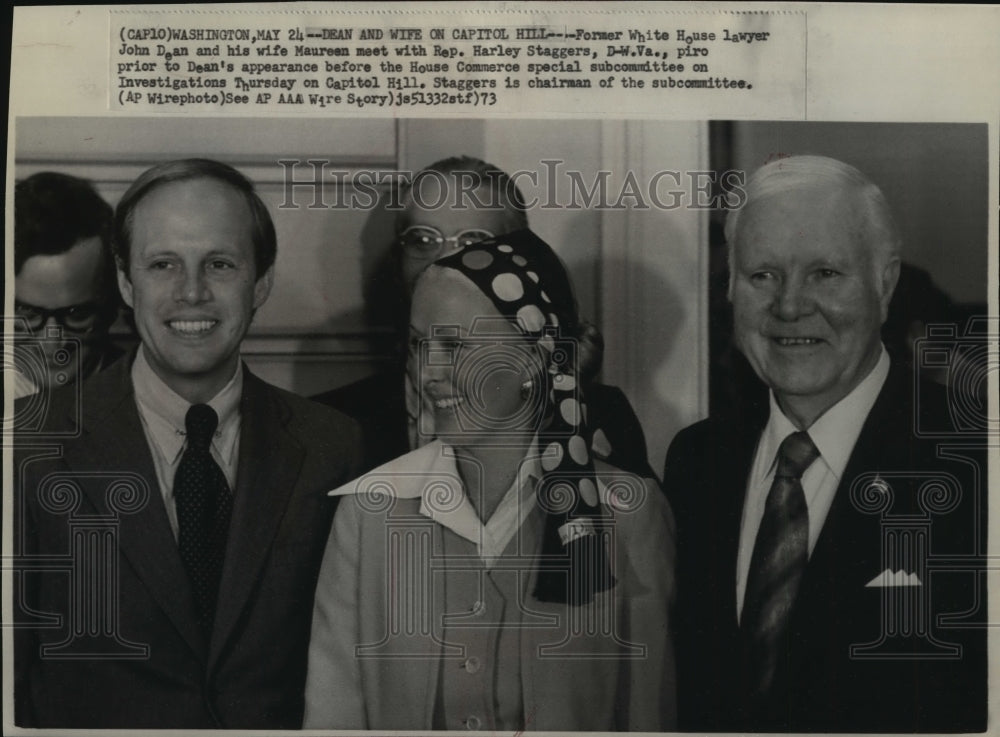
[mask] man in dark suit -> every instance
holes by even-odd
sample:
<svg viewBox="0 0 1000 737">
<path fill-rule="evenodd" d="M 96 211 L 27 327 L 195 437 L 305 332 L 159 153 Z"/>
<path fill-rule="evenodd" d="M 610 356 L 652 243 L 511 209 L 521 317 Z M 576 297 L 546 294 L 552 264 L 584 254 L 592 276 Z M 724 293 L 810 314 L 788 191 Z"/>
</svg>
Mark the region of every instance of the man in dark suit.
<svg viewBox="0 0 1000 737">
<path fill-rule="evenodd" d="M 157 165 L 140 176 L 120 200 L 114 223 L 119 285 L 125 302 L 133 309 L 141 343 L 137 352 L 84 383 L 81 393 L 63 391 L 52 395 L 45 422 L 17 436 L 15 545 L 19 563 L 15 671 L 16 722 L 24 726 L 82 728 L 300 728 L 313 593 L 334 507 L 325 492 L 351 479 L 360 454 L 357 426 L 340 414 L 262 382 L 241 363 L 239 351 L 255 310 L 269 297 L 277 244 L 270 216 L 248 180 L 230 166 L 196 158 Z"/>
<path fill-rule="evenodd" d="M 878 335 L 899 273 L 899 241 L 882 193 L 856 169 L 833 159 L 803 156 L 781 159 L 764 166 L 748 180 L 745 207 L 731 213 L 725 229 L 730 250 L 730 288 L 737 344 L 770 391 L 769 403 L 717 414 L 679 433 L 668 451 L 663 480 L 678 520 L 678 680 L 681 729 L 699 731 L 980 731 L 986 728 L 985 588 L 979 571 L 986 548 L 985 459 L 981 434 L 967 433 L 949 450 L 931 436 L 949 423 L 947 401 L 891 363 Z"/>
</svg>

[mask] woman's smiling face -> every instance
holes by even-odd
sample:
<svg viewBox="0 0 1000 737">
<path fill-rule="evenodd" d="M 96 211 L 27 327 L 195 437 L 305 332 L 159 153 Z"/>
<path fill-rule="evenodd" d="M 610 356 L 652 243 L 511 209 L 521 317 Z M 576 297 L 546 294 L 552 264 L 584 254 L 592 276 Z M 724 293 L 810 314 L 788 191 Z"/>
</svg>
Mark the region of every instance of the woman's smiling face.
<svg viewBox="0 0 1000 737">
<path fill-rule="evenodd" d="M 410 327 L 410 371 L 427 407 L 433 407 L 436 434 L 440 438 L 457 440 L 471 433 L 479 435 L 493 433 L 500 435 L 529 431 L 535 429 L 541 407 L 532 407 L 539 401 L 527 399 L 522 385 L 529 380 L 538 381 L 542 370 L 534 343 L 502 316 L 488 298 L 468 279 L 455 270 L 431 266 L 418 278 L 412 304 Z M 529 397 L 539 397 L 539 392 L 528 392 Z"/>
</svg>

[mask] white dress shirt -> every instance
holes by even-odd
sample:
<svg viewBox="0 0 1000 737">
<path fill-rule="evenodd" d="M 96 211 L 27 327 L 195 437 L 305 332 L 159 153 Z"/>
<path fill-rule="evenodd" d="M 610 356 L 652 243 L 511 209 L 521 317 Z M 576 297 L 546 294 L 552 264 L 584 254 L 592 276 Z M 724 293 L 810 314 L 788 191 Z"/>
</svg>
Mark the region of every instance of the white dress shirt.
<svg viewBox="0 0 1000 737">
<path fill-rule="evenodd" d="M 140 418 L 156 471 L 157 479 L 175 540 L 179 534 L 173 488 L 174 478 L 186 444 L 186 414 L 191 404 L 167 386 L 149 365 L 140 346 L 131 370 L 131 374 Z M 219 423 L 210 446 L 210 453 L 223 471 L 230 488 L 235 491 L 241 425 L 239 408 L 243 383 L 242 364 L 238 362 L 236 371 L 231 379 L 207 404 L 213 408 L 219 417 Z"/>
<path fill-rule="evenodd" d="M 808 551 L 811 555 L 862 427 L 883 386 L 889 371 L 890 359 L 883 345 L 878 363 L 858 386 L 818 418 L 806 431 L 821 455 L 804 471 L 801 481 L 808 511 L 809 530 Z M 771 391 L 769 419 L 759 440 L 747 486 L 742 518 L 737 564 L 736 601 L 738 619 L 741 615 L 753 549 L 763 516 L 767 497 L 776 471 L 778 449 L 784 439 L 798 430 L 781 410 Z"/>
</svg>

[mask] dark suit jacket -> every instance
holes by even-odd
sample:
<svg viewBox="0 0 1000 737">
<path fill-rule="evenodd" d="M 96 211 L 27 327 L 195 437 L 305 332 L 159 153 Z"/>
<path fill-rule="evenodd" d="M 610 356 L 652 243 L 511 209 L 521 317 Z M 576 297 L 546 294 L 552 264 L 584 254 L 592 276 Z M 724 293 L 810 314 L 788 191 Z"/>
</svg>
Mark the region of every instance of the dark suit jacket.
<svg viewBox="0 0 1000 737">
<path fill-rule="evenodd" d="M 386 462 L 409 452 L 408 423 L 406 408 L 404 376 L 400 371 L 384 370 L 347 385 L 313 396 L 311 400 L 334 408 L 355 420 L 361 428 L 365 453 L 362 472 L 366 472 Z"/>
<path fill-rule="evenodd" d="M 982 624 L 986 619 L 984 574 L 971 571 L 982 564 L 986 546 L 986 467 L 981 436 L 965 437 L 957 458 L 938 457 L 936 440 L 917 438 L 913 428 L 919 413 L 921 427 L 937 427 L 948 418 L 943 390 L 924 387 L 915 407 L 909 379 L 894 367 L 864 425 L 804 575 L 792 615 L 787 650 L 781 657 L 772 700 L 763 706 L 746 703 L 741 677 L 741 653 L 736 606 L 736 559 L 746 485 L 758 439 L 767 419 L 766 405 L 739 417 L 719 415 L 687 428 L 676 437 L 666 459 L 664 485 L 678 520 L 678 697 L 680 728 L 698 731 L 982 731 L 986 724 L 986 636 Z M 883 547 L 883 539 L 901 541 L 900 531 L 928 522 L 928 570 L 919 569 L 920 553 L 895 559 L 893 570 L 920 571 L 922 587 L 882 588 L 865 586 L 887 567 L 888 557 L 907 549 Z M 925 615 L 902 625 L 920 630 L 927 622 L 928 637 L 890 638 L 881 644 L 879 659 L 870 652 L 852 652 L 850 646 L 876 642 L 899 621 L 900 612 L 884 605 L 910 595 L 908 611 Z M 875 474 L 891 488 L 889 518 L 863 511 L 851 500 L 851 484 L 874 480 Z M 950 512 L 928 515 L 919 501 L 925 482 L 943 479 L 959 489 L 960 501 Z M 876 490 L 868 502 L 875 505 L 886 496 Z M 941 648 L 940 644 L 959 645 L 960 653 Z M 913 651 L 939 657 L 907 658 Z M 919 532 L 908 537 L 909 542 L 924 540 Z M 938 618 L 954 614 L 951 623 Z"/>
<path fill-rule="evenodd" d="M 408 423 L 406 408 L 404 375 L 398 371 L 385 370 L 348 385 L 311 397 L 314 401 L 333 407 L 357 421 L 361 427 L 366 455 L 364 465 L 365 472 L 409 452 Z M 644 478 L 653 478 L 654 474 L 648 462 L 644 433 L 637 417 L 625 394 L 617 387 L 595 383 L 588 387 L 586 397 L 589 424 L 592 430 L 598 428 L 603 429 L 611 446 L 611 452 L 604 460 L 611 465 Z"/>
<path fill-rule="evenodd" d="M 169 523 L 134 397 L 127 358 L 83 383 L 79 403 L 73 391 L 54 394 L 43 430 L 17 437 L 15 544 L 20 555 L 16 620 L 46 624 L 16 629 L 16 722 L 26 726 L 109 728 L 298 728 L 301 724 L 306 661 L 314 589 L 335 505 L 325 493 L 354 477 L 360 453 L 357 427 L 341 414 L 264 383 L 245 369 L 237 485 L 215 626 L 207 639 L 197 624 L 192 594 Z M 138 495 L 114 492 L 115 480 L 124 480 Z M 107 558 L 85 539 L 113 546 Z M 95 578 L 108 599 L 94 596 Z M 117 529 L 117 555 L 109 533 Z M 74 579 L 82 584 L 83 596 L 76 594 Z M 97 538 L 86 530 L 103 527 Z M 68 479 L 75 490 L 57 482 Z M 79 576 L 68 571 L 75 563 Z"/>
</svg>

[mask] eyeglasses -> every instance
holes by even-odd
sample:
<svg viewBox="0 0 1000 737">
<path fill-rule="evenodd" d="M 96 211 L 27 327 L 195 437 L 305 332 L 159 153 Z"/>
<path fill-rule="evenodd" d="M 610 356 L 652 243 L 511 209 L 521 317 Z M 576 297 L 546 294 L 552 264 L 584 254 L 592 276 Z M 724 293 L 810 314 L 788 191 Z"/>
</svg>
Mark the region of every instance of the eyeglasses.
<svg viewBox="0 0 1000 737">
<path fill-rule="evenodd" d="M 107 306 L 97 301 L 89 302 L 52 309 L 43 308 L 15 300 L 15 312 L 17 317 L 22 319 L 17 324 L 24 325 L 32 331 L 37 331 L 52 318 L 65 330 L 72 333 L 87 333 L 93 330 L 101 318 L 107 312 Z"/>
<path fill-rule="evenodd" d="M 404 230 L 399 237 L 400 245 L 405 249 L 419 255 L 426 256 L 433 256 L 441 251 L 444 244 L 451 243 L 455 249 L 495 237 L 489 230 L 475 228 L 463 230 L 447 238 L 439 229 L 429 226 L 414 225 Z"/>
</svg>

